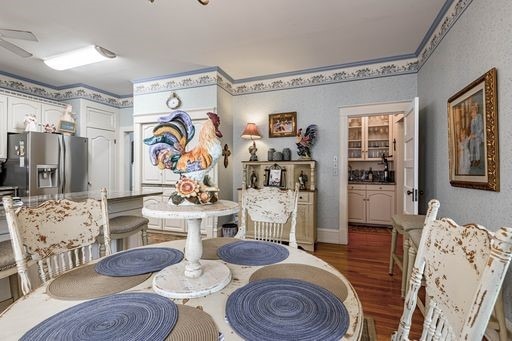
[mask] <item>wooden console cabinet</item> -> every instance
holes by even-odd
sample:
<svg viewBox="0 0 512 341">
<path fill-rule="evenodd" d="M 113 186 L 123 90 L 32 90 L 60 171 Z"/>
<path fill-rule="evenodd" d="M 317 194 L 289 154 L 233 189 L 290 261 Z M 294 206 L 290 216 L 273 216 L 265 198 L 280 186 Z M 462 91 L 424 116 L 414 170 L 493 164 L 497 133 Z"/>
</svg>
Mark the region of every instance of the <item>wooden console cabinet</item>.
<svg viewBox="0 0 512 341">
<path fill-rule="evenodd" d="M 298 160 L 296 161 L 246 161 L 242 162 L 243 172 L 242 186 L 250 186 L 252 177 L 256 176 L 255 184 L 257 188 L 261 188 L 268 182 L 266 178 L 269 169 L 273 168 L 276 165 L 282 169 L 282 176 L 281 187 L 284 189 L 293 189 L 301 173 L 307 176 L 308 179 L 304 190 L 300 190 L 298 201 L 298 208 L 296 230 L 296 236 L 299 246 L 308 251 L 314 251 L 315 244 L 317 236 L 317 227 L 316 210 L 317 196 L 315 184 L 315 170 L 316 162 L 312 160 Z M 253 223 L 248 216 L 247 233 L 248 237 L 253 236 Z M 286 239 L 289 234 L 290 222 L 288 222 L 283 233 Z M 241 202 L 241 188 L 238 192 L 238 198 L 240 204 Z"/>
</svg>

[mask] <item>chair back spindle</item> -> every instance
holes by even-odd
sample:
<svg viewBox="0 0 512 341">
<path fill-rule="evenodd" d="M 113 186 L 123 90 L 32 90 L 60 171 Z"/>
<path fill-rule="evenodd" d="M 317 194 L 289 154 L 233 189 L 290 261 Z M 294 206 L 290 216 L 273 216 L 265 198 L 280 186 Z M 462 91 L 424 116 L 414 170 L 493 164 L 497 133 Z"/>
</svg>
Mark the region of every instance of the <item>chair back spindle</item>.
<svg viewBox="0 0 512 341">
<path fill-rule="evenodd" d="M 298 247 L 296 239 L 296 227 L 299 184 L 297 183 L 294 190 L 283 190 L 276 187 L 265 187 L 261 189 L 247 188 L 242 190 L 242 210 L 241 225 L 236 238 L 246 238 L 248 216 L 252 219 L 254 230 L 254 239 L 259 240 L 279 243 L 283 242 L 284 225 L 290 220 L 290 224 L 289 245 L 296 248 Z"/>
</svg>

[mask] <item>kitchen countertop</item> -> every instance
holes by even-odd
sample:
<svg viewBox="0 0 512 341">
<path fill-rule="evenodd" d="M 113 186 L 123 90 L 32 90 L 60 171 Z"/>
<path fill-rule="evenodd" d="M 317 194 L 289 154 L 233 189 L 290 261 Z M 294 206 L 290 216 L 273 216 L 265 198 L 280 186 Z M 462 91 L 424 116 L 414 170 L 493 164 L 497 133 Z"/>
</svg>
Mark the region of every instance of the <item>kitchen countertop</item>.
<svg viewBox="0 0 512 341">
<path fill-rule="evenodd" d="M 43 202 L 49 200 L 67 199 L 77 201 L 83 200 L 90 198 L 99 200 L 101 197 L 100 190 L 95 191 L 89 191 L 69 193 L 50 195 L 45 195 L 26 197 L 22 197 L 21 200 L 23 202 L 23 206 L 33 207 L 37 206 Z M 143 190 L 123 191 L 107 191 L 107 198 L 108 202 L 114 202 L 128 199 L 141 198 L 149 196 L 159 195 L 163 193 L 160 189 L 147 189 Z M 5 224 L 5 213 L 2 205 L 0 208 L 0 235 L 7 233 L 9 233 Z"/>
</svg>

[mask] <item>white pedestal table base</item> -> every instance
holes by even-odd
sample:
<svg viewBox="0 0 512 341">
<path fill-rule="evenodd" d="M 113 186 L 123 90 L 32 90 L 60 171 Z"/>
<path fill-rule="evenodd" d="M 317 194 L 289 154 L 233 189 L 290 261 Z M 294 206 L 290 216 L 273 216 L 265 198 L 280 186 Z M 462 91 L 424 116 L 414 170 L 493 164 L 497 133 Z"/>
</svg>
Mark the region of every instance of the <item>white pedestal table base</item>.
<svg viewBox="0 0 512 341">
<path fill-rule="evenodd" d="M 173 265 L 166 268 L 157 273 L 153 280 L 153 290 L 157 293 L 165 297 L 182 299 L 185 298 L 195 298 L 205 296 L 215 292 L 219 291 L 229 284 L 231 280 L 231 272 L 227 266 L 219 261 L 205 260 L 201 260 L 202 275 L 197 278 L 192 278 L 184 276 L 185 268 L 185 262 Z"/>
</svg>

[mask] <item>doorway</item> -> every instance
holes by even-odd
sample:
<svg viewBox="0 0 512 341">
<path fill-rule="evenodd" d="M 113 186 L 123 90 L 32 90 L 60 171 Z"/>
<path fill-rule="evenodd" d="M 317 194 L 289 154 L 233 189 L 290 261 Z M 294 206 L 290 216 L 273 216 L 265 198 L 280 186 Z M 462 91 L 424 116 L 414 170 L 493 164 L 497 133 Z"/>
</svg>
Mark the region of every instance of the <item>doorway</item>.
<svg viewBox="0 0 512 341">
<path fill-rule="evenodd" d="M 349 161 L 354 160 L 354 154 L 349 155 L 349 119 L 359 118 L 376 115 L 388 115 L 392 114 L 393 120 L 393 129 L 396 129 L 395 144 L 393 160 L 394 179 L 396 184 L 393 202 L 395 212 L 400 212 L 403 208 L 403 188 L 404 178 L 403 174 L 404 142 L 403 138 L 404 132 L 404 122 L 401 115 L 410 111 L 412 106 L 416 106 L 417 100 L 410 101 L 370 104 L 345 107 L 341 107 L 339 111 L 340 119 L 340 168 L 339 209 L 340 214 L 339 239 L 341 244 L 348 244 L 349 200 L 348 190 L 349 186 Z M 368 160 L 378 162 L 378 158 L 376 154 L 371 156 Z"/>
</svg>

